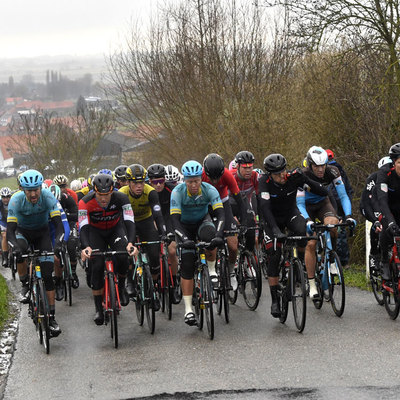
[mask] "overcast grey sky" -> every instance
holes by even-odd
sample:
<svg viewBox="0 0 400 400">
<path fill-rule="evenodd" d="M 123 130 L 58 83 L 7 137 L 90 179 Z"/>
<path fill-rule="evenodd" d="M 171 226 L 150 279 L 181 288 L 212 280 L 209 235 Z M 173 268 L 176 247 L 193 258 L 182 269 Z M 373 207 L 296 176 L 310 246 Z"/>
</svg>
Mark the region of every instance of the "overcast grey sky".
<svg viewBox="0 0 400 400">
<path fill-rule="evenodd" d="M 27 57 L 64 54 L 79 55 L 103 53 L 109 54 L 112 49 L 123 42 L 124 35 L 128 32 L 128 28 L 131 18 L 140 20 L 146 24 L 157 5 L 157 0 L 13 0 L 1 0 L 0 7 L 2 16 L 0 27 L 0 58 Z"/>
</svg>

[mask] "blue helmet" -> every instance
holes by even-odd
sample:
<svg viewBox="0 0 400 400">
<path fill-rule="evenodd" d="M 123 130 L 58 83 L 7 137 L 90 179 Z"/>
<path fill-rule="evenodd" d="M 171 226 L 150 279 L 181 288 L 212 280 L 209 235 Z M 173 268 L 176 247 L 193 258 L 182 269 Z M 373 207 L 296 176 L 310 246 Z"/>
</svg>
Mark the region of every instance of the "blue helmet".
<svg viewBox="0 0 400 400">
<path fill-rule="evenodd" d="M 190 160 L 183 164 L 181 171 L 183 175 L 185 178 L 198 177 L 202 175 L 203 169 L 202 165 L 198 162 L 193 160 Z"/>
<path fill-rule="evenodd" d="M 31 169 L 24 172 L 20 178 L 20 184 L 23 189 L 34 189 L 42 186 L 42 184 L 44 180 L 43 176 L 39 171 Z"/>
<path fill-rule="evenodd" d="M 113 174 L 111 170 L 109 169 L 102 169 L 97 173 L 100 174 L 104 174 L 108 175 L 113 176 Z"/>
</svg>

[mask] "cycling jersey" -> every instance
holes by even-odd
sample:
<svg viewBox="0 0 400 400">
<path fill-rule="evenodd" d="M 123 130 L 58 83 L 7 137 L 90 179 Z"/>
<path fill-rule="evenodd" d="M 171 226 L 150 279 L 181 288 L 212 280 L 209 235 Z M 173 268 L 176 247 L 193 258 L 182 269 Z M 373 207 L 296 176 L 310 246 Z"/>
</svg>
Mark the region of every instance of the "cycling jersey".
<svg viewBox="0 0 400 400">
<path fill-rule="evenodd" d="M 360 203 L 360 210 L 364 217 L 368 220 L 373 223 L 381 218 L 381 214 L 379 210 L 379 206 L 377 198 L 376 187 L 377 178 L 378 170 L 368 176 L 367 180 L 362 193 Z"/>
<path fill-rule="evenodd" d="M 224 203 L 229 200 L 228 190 L 233 195 L 237 195 L 240 191 L 237 182 L 235 178 L 229 170 L 226 167 L 221 177 L 218 181 L 216 185 L 212 184 L 210 179 L 203 170 L 202 177 L 202 181 L 211 184 L 218 190 L 222 203 Z"/>
<path fill-rule="evenodd" d="M 302 171 L 308 178 L 322 184 L 324 186 L 328 186 L 333 183 L 341 202 L 345 215 L 351 215 L 351 203 L 348 196 L 339 171 L 338 168 L 332 165 L 328 165 L 327 164 L 323 178 L 318 178 L 309 167 L 305 168 Z M 306 205 L 322 203 L 326 199 L 327 195 L 323 196 L 310 192 L 299 189 L 297 193 L 297 205 L 300 211 L 305 218 L 309 218 L 309 215 L 306 209 Z"/>
<path fill-rule="evenodd" d="M 395 167 L 391 164 L 386 164 L 379 169 L 377 173 L 377 181 L 376 186 L 377 196 L 379 204 L 379 208 L 383 215 L 387 219 L 388 223 L 394 222 L 397 220 L 397 225 L 400 221 L 400 178 L 395 171 Z"/>
<path fill-rule="evenodd" d="M 89 225 L 101 230 L 112 230 L 118 223 L 121 219 L 124 221 L 128 235 L 128 242 L 134 242 L 136 233 L 135 232 L 134 217 L 131 205 L 128 198 L 125 194 L 118 192 L 112 192 L 110 201 L 106 208 L 102 208 L 97 201 L 94 192 L 90 193 L 80 200 L 79 205 L 79 209 L 78 216 L 81 235 L 81 240 L 83 248 L 91 246 L 90 245 L 88 230 Z"/>
<path fill-rule="evenodd" d="M 10 200 L 8 211 L 7 223 L 11 222 L 16 224 L 24 229 L 32 230 L 41 228 L 48 223 L 49 216 L 52 218 L 61 215 L 57 205 L 57 201 L 51 192 L 47 189 L 42 189 L 41 194 L 36 204 L 29 203 L 23 190 L 15 194 Z"/>
<path fill-rule="evenodd" d="M 158 194 L 159 202 L 161 207 L 161 211 L 164 218 L 165 219 L 169 217 L 170 211 L 170 202 L 172 190 L 173 190 L 175 186 L 168 182 L 165 182 L 165 184 L 164 188 L 161 192 L 157 192 Z"/>
<path fill-rule="evenodd" d="M 78 197 L 76 192 L 69 188 L 66 188 L 67 193 L 75 202 L 77 206 L 78 203 Z"/>
<path fill-rule="evenodd" d="M 240 176 L 238 170 L 233 170 L 232 174 L 235 179 L 239 189 L 241 193 L 245 194 L 249 201 L 250 203 L 254 192 L 258 195 L 258 180 L 259 174 L 255 171 L 253 169 L 252 173 L 251 178 L 247 180 L 243 180 Z"/>
<path fill-rule="evenodd" d="M 60 199 L 60 203 L 67 216 L 68 221 L 71 225 L 75 224 L 78 220 L 78 209 L 77 205 L 72 197 L 66 194 L 62 193 Z"/>
<path fill-rule="evenodd" d="M 181 215 L 180 219 L 182 223 L 195 224 L 202 220 L 208 212 L 208 206 L 210 205 L 214 211 L 215 210 L 223 207 L 218 191 L 210 184 L 202 182 L 198 194 L 193 196 L 189 192 L 185 183 L 181 183 L 174 188 L 171 195 L 171 202 L 170 215 L 179 214 Z"/>
<path fill-rule="evenodd" d="M 152 214 L 152 202 L 158 202 L 158 197 L 157 193 L 154 188 L 145 183 L 143 193 L 138 197 L 132 195 L 129 189 L 129 186 L 125 186 L 118 190 L 128 196 L 133 211 L 137 222 L 149 218 Z M 158 205 L 157 211 L 161 211 L 161 207 Z"/>
<path fill-rule="evenodd" d="M 78 202 L 86 195 L 88 194 L 90 190 L 88 186 L 87 186 L 85 187 L 84 187 L 76 192 L 77 196 Z"/>
</svg>

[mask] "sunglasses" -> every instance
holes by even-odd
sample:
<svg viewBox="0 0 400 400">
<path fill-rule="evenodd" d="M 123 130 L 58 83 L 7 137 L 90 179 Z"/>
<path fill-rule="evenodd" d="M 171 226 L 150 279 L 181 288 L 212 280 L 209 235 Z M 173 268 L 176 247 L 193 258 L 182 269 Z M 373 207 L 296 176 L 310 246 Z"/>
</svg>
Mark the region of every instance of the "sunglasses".
<svg viewBox="0 0 400 400">
<path fill-rule="evenodd" d="M 165 183 L 165 179 L 161 178 L 162 179 L 151 179 L 150 182 L 155 185 L 159 185 L 157 184 L 161 185 Z"/>
<path fill-rule="evenodd" d="M 3 198 L 11 198 L 11 195 L 7 195 L 9 196 L 0 196 Z"/>
</svg>

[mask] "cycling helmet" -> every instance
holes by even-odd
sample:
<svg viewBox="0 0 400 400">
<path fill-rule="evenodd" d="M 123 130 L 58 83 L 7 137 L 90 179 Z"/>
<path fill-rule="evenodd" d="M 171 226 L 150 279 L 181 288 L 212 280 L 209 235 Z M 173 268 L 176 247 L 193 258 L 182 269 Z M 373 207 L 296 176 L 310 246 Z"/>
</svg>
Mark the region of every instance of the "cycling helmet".
<svg viewBox="0 0 400 400">
<path fill-rule="evenodd" d="M 82 183 L 81 189 L 85 187 L 88 187 L 88 180 L 85 179 Z"/>
<path fill-rule="evenodd" d="M 11 196 L 12 193 L 10 188 L 6 187 L 2 187 L 0 190 L 0 196 L 2 197 L 6 197 Z"/>
<path fill-rule="evenodd" d="M 20 179 L 23 174 L 24 173 L 20 173 L 19 175 L 18 173 L 17 180 L 17 185 L 20 186 Z"/>
<path fill-rule="evenodd" d="M 43 182 L 42 185 L 42 189 L 48 189 L 49 187 L 46 182 Z"/>
<path fill-rule="evenodd" d="M 330 161 L 334 160 L 335 157 L 333 151 L 329 149 L 326 149 L 326 152 L 328 156 L 328 161 Z"/>
<path fill-rule="evenodd" d="M 126 177 L 126 171 L 128 167 L 127 165 L 120 165 L 114 170 L 114 174 L 117 179 L 125 179 Z"/>
<path fill-rule="evenodd" d="M 178 169 L 175 166 L 171 165 L 167 165 L 165 168 L 166 171 L 165 178 L 167 182 L 176 182 L 180 181 L 181 176 Z"/>
<path fill-rule="evenodd" d="M 149 166 L 147 170 L 148 177 L 149 179 L 164 178 L 166 174 L 166 170 L 164 166 L 161 164 L 153 164 Z"/>
<path fill-rule="evenodd" d="M 258 168 L 255 168 L 254 171 L 255 171 L 260 175 L 262 175 L 264 172 L 263 173 L 262 169 Z"/>
<path fill-rule="evenodd" d="M 79 177 L 78 179 L 81 183 L 81 184 L 87 179 L 84 177 Z"/>
<path fill-rule="evenodd" d="M 72 181 L 71 182 L 70 186 L 73 191 L 77 191 L 81 189 L 82 188 L 82 184 L 80 180 L 78 179 Z"/>
<path fill-rule="evenodd" d="M 328 155 L 326 151 L 321 147 L 317 146 L 313 146 L 308 150 L 306 158 L 307 160 L 307 165 L 310 166 L 313 164 L 318 166 L 327 164 L 328 162 Z"/>
<path fill-rule="evenodd" d="M 207 176 L 212 179 L 220 179 L 223 174 L 225 169 L 224 162 L 222 158 L 222 157 L 217 154 L 213 153 L 212 153 L 208 155 L 207 155 L 204 160 L 203 162 L 204 170 Z"/>
<path fill-rule="evenodd" d="M 243 164 L 253 164 L 255 160 L 254 156 L 251 152 L 247 151 L 241 151 L 235 155 L 235 160 L 238 165 Z"/>
<path fill-rule="evenodd" d="M 31 169 L 26 171 L 22 174 L 22 175 L 20 179 L 20 185 L 21 185 L 23 189 L 36 189 L 42 186 L 43 180 L 43 176 L 40 172 L 36 170 Z"/>
<path fill-rule="evenodd" d="M 386 157 L 381 158 L 378 163 L 378 167 L 379 169 L 385 165 L 389 163 L 392 163 L 392 159 L 388 156 L 384 156 Z"/>
<path fill-rule="evenodd" d="M 108 174 L 97 174 L 93 180 L 92 184 L 95 191 L 102 194 L 107 194 L 113 191 L 114 182 L 112 178 L 113 177 Z"/>
<path fill-rule="evenodd" d="M 235 170 L 237 169 L 237 165 L 236 160 L 232 160 L 229 165 L 229 169 L 230 171 Z"/>
<path fill-rule="evenodd" d="M 53 180 L 49 179 L 47 179 L 43 181 L 45 182 L 43 183 L 46 183 L 47 187 L 49 187 L 53 184 Z"/>
<path fill-rule="evenodd" d="M 68 184 L 68 180 L 66 176 L 64 175 L 56 175 L 53 180 L 53 183 L 57 185 L 66 185 Z M 51 186 L 50 184 L 49 187 Z"/>
<path fill-rule="evenodd" d="M 126 173 L 126 178 L 131 181 L 133 181 L 140 182 L 145 181 L 147 173 L 146 169 L 141 165 L 139 164 L 132 164 L 127 168 Z"/>
<path fill-rule="evenodd" d="M 49 189 L 54 196 L 58 201 L 61 199 L 61 191 L 60 187 L 56 184 L 52 184 L 49 188 Z"/>
<path fill-rule="evenodd" d="M 264 160 L 264 167 L 267 172 L 272 173 L 278 173 L 282 171 L 286 168 L 287 164 L 287 162 L 284 156 L 278 153 L 276 154 L 271 154 L 267 156 Z"/>
<path fill-rule="evenodd" d="M 87 181 L 87 185 L 91 191 L 92 187 L 93 189 L 93 179 L 95 178 L 96 174 L 92 174 L 88 177 Z"/>
<path fill-rule="evenodd" d="M 202 175 L 203 168 L 201 164 L 199 162 L 192 160 L 191 160 L 184 163 L 181 169 L 182 175 L 183 173 L 184 178 L 187 178 L 198 177 Z"/>
<path fill-rule="evenodd" d="M 389 156 L 392 160 L 396 160 L 399 156 L 400 158 L 400 143 L 398 143 L 393 145 L 392 145 L 389 150 Z"/>
<path fill-rule="evenodd" d="M 104 168 L 104 169 L 99 170 L 98 173 L 99 174 L 105 174 L 113 176 L 112 175 L 112 171 L 109 169 Z"/>
</svg>

